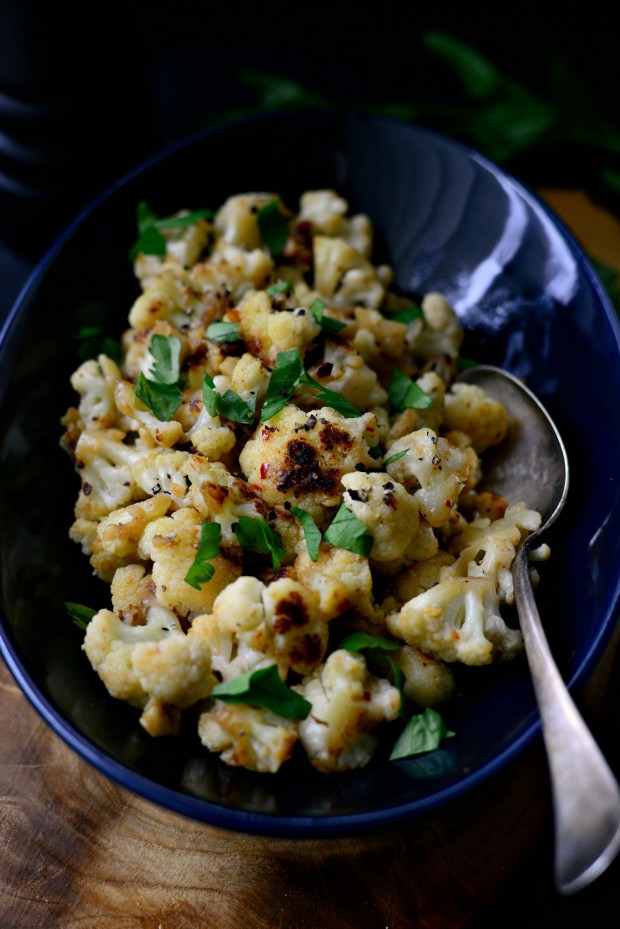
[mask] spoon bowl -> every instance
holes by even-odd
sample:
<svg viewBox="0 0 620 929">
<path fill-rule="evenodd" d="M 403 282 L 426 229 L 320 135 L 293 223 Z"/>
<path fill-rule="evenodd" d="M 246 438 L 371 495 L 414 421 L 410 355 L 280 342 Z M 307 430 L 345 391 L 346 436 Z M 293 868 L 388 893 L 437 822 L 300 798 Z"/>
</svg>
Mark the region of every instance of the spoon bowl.
<svg viewBox="0 0 620 929">
<path fill-rule="evenodd" d="M 536 396 L 516 377 L 496 367 L 481 365 L 466 370 L 459 376 L 459 381 L 480 386 L 487 395 L 503 403 L 508 412 L 509 423 L 507 439 L 486 457 L 483 488 L 492 489 L 513 502 L 522 502 L 541 513 L 541 527 L 527 537 L 517 550 L 513 565 L 515 600 L 540 715 L 550 774 L 555 822 L 555 882 L 559 893 L 570 894 L 588 885 L 606 869 L 620 850 L 620 788 L 604 757 L 576 707 L 552 657 L 535 602 L 529 567 L 530 555 L 542 535 L 561 514 L 569 489 L 569 466 L 565 448 L 555 424 Z"/>
</svg>

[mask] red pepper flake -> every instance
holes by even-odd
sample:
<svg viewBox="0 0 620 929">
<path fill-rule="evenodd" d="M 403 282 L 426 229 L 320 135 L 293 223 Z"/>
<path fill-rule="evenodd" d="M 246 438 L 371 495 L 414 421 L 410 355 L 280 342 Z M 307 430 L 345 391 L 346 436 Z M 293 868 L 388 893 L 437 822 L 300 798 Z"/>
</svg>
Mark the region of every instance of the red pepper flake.
<svg viewBox="0 0 620 929">
<path fill-rule="evenodd" d="M 445 506 L 450 509 L 451 507 L 452 509 L 452 502 L 450 499 L 446 499 L 445 502 Z"/>
<path fill-rule="evenodd" d="M 268 462 L 263 462 L 260 467 L 260 473 L 261 479 L 265 479 L 270 469 L 270 463 Z"/>
</svg>

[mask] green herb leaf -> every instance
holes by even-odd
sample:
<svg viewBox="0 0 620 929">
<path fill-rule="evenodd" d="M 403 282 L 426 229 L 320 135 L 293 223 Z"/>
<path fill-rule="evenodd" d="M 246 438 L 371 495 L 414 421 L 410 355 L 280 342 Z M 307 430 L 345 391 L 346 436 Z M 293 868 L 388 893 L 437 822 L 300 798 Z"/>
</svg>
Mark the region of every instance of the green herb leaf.
<svg viewBox="0 0 620 929">
<path fill-rule="evenodd" d="M 170 385 L 149 380 L 141 372 L 136 383 L 135 392 L 137 398 L 162 422 L 171 420 L 181 405 L 183 394 L 180 388 L 176 385 Z"/>
<path fill-rule="evenodd" d="M 458 355 L 456 359 L 456 363 L 458 371 L 463 371 L 478 365 L 478 361 L 471 359 Z"/>
<path fill-rule="evenodd" d="M 336 334 L 346 327 L 347 324 L 332 317 L 325 315 L 324 311 L 325 305 L 321 300 L 315 299 L 310 307 L 310 311 L 315 320 L 324 332 L 331 334 Z"/>
<path fill-rule="evenodd" d="M 80 343 L 77 348 L 77 352 L 78 356 L 85 360 L 93 358 L 97 358 L 99 354 L 103 354 L 110 358 L 118 364 L 121 362 L 121 347 L 119 342 L 105 335 L 103 329 L 99 326 L 84 326 L 73 335 L 73 338 Z"/>
<path fill-rule="evenodd" d="M 343 503 L 339 509 L 323 537 L 325 541 L 336 547 L 342 548 L 351 552 L 367 556 L 371 550 L 374 541 L 365 524 L 356 518 Z"/>
<path fill-rule="evenodd" d="M 353 652 L 362 651 L 366 649 L 379 649 L 385 651 L 396 651 L 400 646 L 397 641 L 366 632 L 354 632 L 345 636 L 339 643 L 339 647 Z"/>
<path fill-rule="evenodd" d="M 396 760 L 432 751 L 438 748 L 443 739 L 452 737 L 456 734 L 448 729 L 441 715 L 431 708 L 427 708 L 423 713 L 411 717 L 394 745 L 389 760 Z"/>
<path fill-rule="evenodd" d="M 64 604 L 74 624 L 79 628 L 83 630 L 87 628 L 88 624 L 92 618 L 98 611 L 89 607 L 73 602 L 65 602 Z"/>
<path fill-rule="evenodd" d="M 421 308 L 416 306 L 412 306 L 410 307 L 402 308 L 390 315 L 390 319 L 393 321 L 399 322 L 407 324 L 418 319 L 425 320 L 424 314 Z"/>
<path fill-rule="evenodd" d="M 263 668 L 252 671 L 216 685 L 211 692 L 211 696 L 229 703 L 242 703 L 257 707 L 265 708 L 287 719 L 306 719 L 313 705 L 283 682 L 278 671 L 277 665 L 273 664 Z"/>
<path fill-rule="evenodd" d="M 218 321 L 209 325 L 206 331 L 207 338 L 218 342 L 225 343 L 239 341 L 240 339 L 238 323 L 223 321 Z"/>
<path fill-rule="evenodd" d="M 339 394 L 321 385 L 305 373 L 301 382 L 316 389 L 317 393 L 315 398 L 318 404 L 330 407 L 340 413 L 347 418 L 356 418 L 362 415 L 361 411 Z"/>
<path fill-rule="evenodd" d="M 201 585 L 208 582 L 215 575 L 215 569 L 210 561 L 220 554 L 221 532 L 221 525 L 215 522 L 205 521 L 201 527 L 199 546 L 193 562 L 184 579 L 186 583 L 198 590 L 202 589 Z"/>
<path fill-rule="evenodd" d="M 382 453 L 381 446 L 378 444 L 369 448 L 369 455 L 373 460 L 377 460 L 382 457 Z"/>
<path fill-rule="evenodd" d="M 390 403 L 394 409 L 401 411 L 408 408 L 417 409 L 427 409 L 432 403 L 432 398 L 424 391 L 410 378 L 405 375 L 398 368 L 394 370 L 392 379 L 387 389 L 388 397 Z"/>
<path fill-rule="evenodd" d="M 265 519 L 261 517 L 251 517 L 241 516 L 234 528 L 235 533 L 240 544 L 245 550 L 263 554 L 271 554 L 273 570 L 276 570 L 286 553 L 280 534 L 271 528 Z"/>
<path fill-rule="evenodd" d="M 299 519 L 304 530 L 306 543 L 309 556 L 314 563 L 318 560 L 319 549 L 322 537 L 321 533 L 310 514 L 299 507 L 291 507 L 290 512 Z"/>
<path fill-rule="evenodd" d="M 294 349 L 278 353 L 266 393 L 260 419 L 264 422 L 276 415 L 286 404 L 301 381 L 304 375 L 304 371 L 300 355 L 298 350 Z"/>
<path fill-rule="evenodd" d="M 429 30 L 424 37 L 424 41 L 427 48 L 453 66 L 457 73 L 463 85 L 471 97 L 478 100 L 491 97 L 503 85 L 503 78 L 499 71 L 482 55 L 470 46 L 455 37 L 436 30 Z"/>
<path fill-rule="evenodd" d="M 404 449 L 391 456 L 383 461 L 384 467 L 398 460 L 406 455 L 409 449 Z"/>
<path fill-rule="evenodd" d="M 274 295 L 282 293 L 291 293 L 293 290 L 293 286 L 291 283 L 284 281 L 279 281 L 274 284 L 269 286 L 266 290 L 267 294 Z"/>
<path fill-rule="evenodd" d="M 361 412 L 348 401 L 339 394 L 324 387 L 308 375 L 304 370 L 299 352 L 296 348 L 278 354 L 267 390 L 261 414 L 261 421 L 266 421 L 276 415 L 286 404 L 298 386 L 302 384 L 313 388 L 317 391 L 315 400 L 322 405 L 329 406 L 348 418 L 354 418 L 360 416 Z"/>
<path fill-rule="evenodd" d="M 180 357 L 182 346 L 181 339 L 176 335 L 166 336 L 155 334 L 151 339 L 149 346 L 149 352 L 154 361 L 151 371 L 151 381 L 170 386 L 178 384 L 180 377 Z"/>
<path fill-rule="evenodd" d="M 265 244 L 273 256 L 279 255 L 288 237 L 288 220 L 281 210 L 281 201 L 277 196 L 259 208 L 257 218 L 258 226 Z"/>
<path fill-rule="evenodd" d="M 161 232 L 161 228 L 183 228 L 194 224 L 202 219 L 210 219 L 213 215 L 212 211 L 205 209 L 193 211 L 178 217 L 174 216 L 159 218 L 143 200 L 137 205 L 136 218 L 138 230 L 138 239 L 130 251 L 130 260 L 134 261 L 139 253 L 152 255 L 165 258 L 167 245 L 165 236 Z"/>
<path fill-rule="evenodd" d="M 209 413 L 213 416 L 221 416 L 232 421 L 247 424 L 251 423 L 255 417 L 256 399 L 256 394 L 251 401 L 246 402 L 229 388 L 224 394 L 220 394 L 216 391 L 213 379 L 205 372 L 203 383 L 203 402 Z"/>
<path fill-rule="evenodd" d="M 209 209 L 204 208 L 191 211 L 183 215 L 158 218 L 154 221 L 157 228 L 185 228 L 189 226 L 194 225 L 201 220 L 209 220 L 213 218 L 213 211 Z"/>
</svg>

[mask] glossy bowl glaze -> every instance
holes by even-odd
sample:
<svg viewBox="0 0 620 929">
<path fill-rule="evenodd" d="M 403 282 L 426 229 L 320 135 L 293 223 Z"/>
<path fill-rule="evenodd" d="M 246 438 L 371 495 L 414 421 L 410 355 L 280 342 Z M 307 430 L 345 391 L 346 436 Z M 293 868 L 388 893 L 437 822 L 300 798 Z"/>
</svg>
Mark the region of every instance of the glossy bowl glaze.
<svg viewBox="0 0 620 929">
<path fill-rule="evenodd" d="M 398 290 L 413 295 L 441 289 L 453 303 L 467 332 L 462 354 L 502 366 L 523 377 L 548 407 L 567 444 L 574 479 L 566 508 L 549 538 L 554 556 L 543 568 L 538 601 L 561 672 L 575 689 L 585 682 L 610 638 L 618 608 L 620 565 L 620 337 L 617 319 L 587 261 L 571 237 L 534 195 L 478 154 L 431 132 L 387 119 L 347 114 L 304 113 L 261 117 L 200 135 L 165 151 L 116 184 L 78 217 L 41 263 L 21 295 L 2 334 L 0 349 L 0 475 L 1 649 L 12 673 L 34 706 L 65 741 L 102 772 L 133 791 L 172 810 L 215 825 L 267 835 L 318 836 L 344 834 L 396 822 L 460 797 L 515 757 L 539 733 L 539 722 L 525 660 L 464 675 L 461 695 L 445 715 L 456 736 L 435 753 L 395 764 L 379 759 L 364 770 L 326 777 L 291 761 L 278 775 L 260 775 L 226 766 L 200 746 L 193 729 L 173 739 L 152 739 L 139 728 L 136 711 L 109 697 L 80 650 L 82 633 L 70 623 L 63 601 L 108 605 L 109 589 L 93 577 L 87 560 L 67 536 L 78 486 L 72 467 L 59 445 L 61 415 L 75 399 L 68 378 L 79 362 L 72 335 L 84 324 L 102 324 L 112 335 L 122 332 L 137 289 L 127 254 L 135 238 L 135 206 L 143 199 L 161 216 L 183 207 L 218 206 L 229 194 L 250 190 L 275 190 L 294 208 L 302 190 L 333 187 L 374 220 L 378 255 L 394 265 Z"/>
</svg>

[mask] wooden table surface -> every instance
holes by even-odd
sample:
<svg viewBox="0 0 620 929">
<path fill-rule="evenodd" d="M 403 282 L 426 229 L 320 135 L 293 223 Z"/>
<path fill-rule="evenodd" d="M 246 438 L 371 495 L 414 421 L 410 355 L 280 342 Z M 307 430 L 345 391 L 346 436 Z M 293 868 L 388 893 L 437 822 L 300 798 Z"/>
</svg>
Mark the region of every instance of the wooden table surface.
<svg viewBox="0 0 620 929">
<path fill-rule="evenodd" d="M 551 817 L 545 758 L 538 742 L 483 787 L 448 808 L 389 831 L 347 839 L 300 841 L 244 836 L 198 824 L 157 807 L 125 791 L 95 771 L 56 736 L 32 709 L 0 660 L 0 929 L 193 929 L 210 926 L 219 929 L 321 929 L 324 925 L 341 929 L 453 929 L 464 926 L 500 888 L 525 858 Z M 616 636 L 581 702 L 595 715 L 604 698 L 617 643 Z M 548 192 L 550 200 L 560 213 L 565 205 L 561 192 Z M 583 207 L 568 198 L 568 216 Z M 596 247 L 607 250 L 611 238 L 608 233 Z"/>
</svg>

